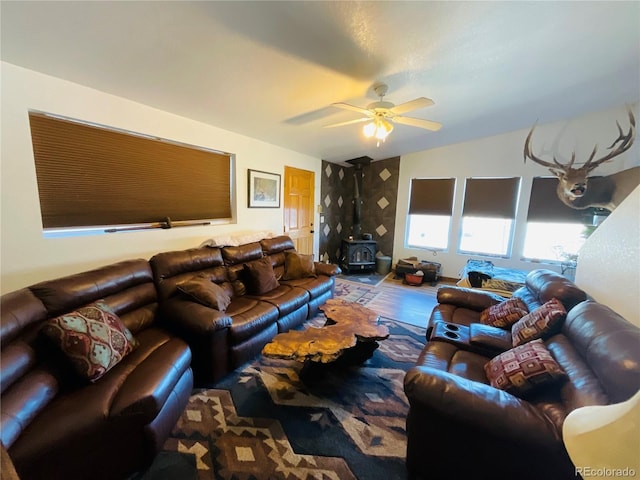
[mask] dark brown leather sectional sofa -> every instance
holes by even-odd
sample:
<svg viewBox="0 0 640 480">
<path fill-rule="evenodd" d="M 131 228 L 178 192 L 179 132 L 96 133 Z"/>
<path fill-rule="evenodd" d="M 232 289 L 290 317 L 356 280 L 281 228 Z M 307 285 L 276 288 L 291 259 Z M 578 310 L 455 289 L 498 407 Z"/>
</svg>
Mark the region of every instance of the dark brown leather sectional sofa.
<svg viewBox="0 0 640 480">
<path fill-rule="evenodd" d="M 492 356 L 485 351 L 480 353 L 470 346 L 432 339 L 428 341 L 415 367 L 408 371 L 405 378 L 405 391 L 410 403 L 407 422 L 408 444 L 406 461 L 411 478 L 536 479 L 576 479 L 575 469 L 563 445 L 562 424 L 571 411 L 582 406 L 618 403 L 631 398 L 640 387 L 640 330 L 604 305 L 587 298 L 587 294 L 565 278 L 549 270 L 536 270 L 527 275 L 525 286 L 513 293 L 527 303 L 529 312 L 555 297 L 561 301 L 568 313 L 560 332 L 546 339 L 544 343 L 569 378 L 563 385 L 545 391 L 525 400 L 491 386 L 483 367 Z M 427 339 L 439 321 L 467 326 L 478 322 L 482 310 L 505 299 L 482 291 L 444 286 L 438 293 L 438 304 L 430 316 Z"/>
<path fill-rule="evenodd" d="M 129 260 L 86 272 L 40 283 L 2 296 L 0 300 L 0 374 L 2 393 L 0 407 L 0 441 L 7 450 L 22 480 L 47 478 L 82 479 L 122 479 L 147 467 L 160 449 L 186 405 L 194 385 L 193 370 L 199 385 L 214 381 L 256 355 L 276 333 L 294 327 L 315 314 L 321 304 L 333 295 L 337 266 L 315 263 L 317 276 L 285 281 L 275 290 L 259 297 L 247 295 L 242 274 L 243 263 L 264 257 L 270 258 L 276 274 L 282 275 L 285 251 L 293 251 L 294 245 L 289 237 L 279 237 L 238 247 L 202 248 L 158 254 L 150 260 Z M 133 334 L 140 345 L 93 384 L 75 374 L 68 361 L 40 332 L 47 320 L 72 311 L 102 299 Z M 232 285 L 232 302 L 224 313 L 192 301 L 177 291 L 176 284 L 199 273 L 209 274 L 218 282 Z"/>
<path fill-rule="evenodd" d="M 333 297 L 335 286 L 334 276 L 341 272 L 336 265 L 315 262 L 315 276 L 283 281 L 285 252 L 295 251 L 293 241 L 285 235 L 239 246 L 193 248 L 188 250 L 160 253 L 150 260 L 161 302 L 161 315 L 180 337 L 186 339 L 192 350 L 194 361 L 192 365 L 197 385 L 205 386 L 215 381 L 260 353 L 261 349 L 277 334 L 299 325 L 316 314 L 323 303 Z M 230 304 L 224 313 L 191 301 L 178 291 L 177 285 L 188 278 L 201 273 L 211 274 L 218 285 L 230 284 L 235 293 Z M 247 278 L 243 275 L 244 265 L 264 257 L 269 258 L 280 285 L 269 292 L 258 296 L 248 294 Z"/>
</svg>

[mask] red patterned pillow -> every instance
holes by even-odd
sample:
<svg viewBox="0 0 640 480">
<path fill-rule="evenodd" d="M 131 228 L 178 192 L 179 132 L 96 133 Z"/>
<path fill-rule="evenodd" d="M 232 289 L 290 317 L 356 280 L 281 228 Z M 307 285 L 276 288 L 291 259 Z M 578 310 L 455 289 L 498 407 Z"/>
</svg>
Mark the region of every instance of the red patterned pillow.
<svg viewBox="0 0 640 480">
<path fill-rule="evenodd" d="M 525 396 L 542 388 L 566 380 L 567 376 L 552 356 L 541 339 L 538 339 L 504 352 L 487 362 L 484 367 L 487 377 L 493 387 L 503 390 L 520 397 Z"/>
<path fill-rule="evenodd" d="M 74 311 L 50 320 L 43 326 L 43 333 L 48 337 L 53 340 L 70 360 L 79 374 L 94 383 L 138 346 L 138 342 L 133 337 L 131 333 L 123 324 L 119 317 L 102 300 Z"/>
<path fill-rule="evenodd" d="M 512 339 L 514 347 L 539 338 L 547 338 L 558 331 L 566 317 L 567 313 L 562 303 L 555 298 L 553 298 L 532 312 L 526 315 L 513 325 L 512 330 Z"/>
<path fill-rule="evenodd" d="M 514 297 L 495 305 L 493 305 L 481 312 L 480 323 L 506 329 L 510 329 L 513 324 L 529 313 L 526 304 L 519 298 Z"/>
</svg>

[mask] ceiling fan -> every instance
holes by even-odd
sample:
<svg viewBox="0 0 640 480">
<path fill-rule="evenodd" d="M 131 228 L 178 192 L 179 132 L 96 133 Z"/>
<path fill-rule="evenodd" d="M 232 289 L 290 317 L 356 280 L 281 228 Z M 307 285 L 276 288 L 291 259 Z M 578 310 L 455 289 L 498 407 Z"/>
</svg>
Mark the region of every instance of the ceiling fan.
<svg viewBox="0 0 640 480">
<path fill-rule="evenodd" d="M 384 101 L 384 97 L 388 90 L 388 85 L 380 83 L 373 87 L 375 93 L 380 97 L 379 101 L 371 103 L 364 108 L 345 103 L 333 103 L 332 106 L 366 115 L 358 119 L 326 125 L 325 128 L 330 128 L 364 122 L 368 122 L 363 129 L 364 135 L 369 138 L 374 137 L 378 140 L 378 147 L 381 140 L 383 143 L 390 132 L 394 129 L 391 122 L 436 131 L 443 127 L 439 122 L 403 116 L 402 114 L 433 105 L 434 101 L 423 96 L 397 106 L 390 102 Z"/>
</svg>

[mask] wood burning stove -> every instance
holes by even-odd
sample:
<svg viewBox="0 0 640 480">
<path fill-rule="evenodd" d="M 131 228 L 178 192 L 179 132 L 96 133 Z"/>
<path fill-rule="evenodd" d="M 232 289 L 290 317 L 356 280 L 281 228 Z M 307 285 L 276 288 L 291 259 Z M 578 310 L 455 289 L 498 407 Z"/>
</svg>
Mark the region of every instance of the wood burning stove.
<svg viewBox="0 0 640 480">
<path fill-rule="evenodd" d="M 354 180 L 353 223 L 352 231 L 353 235 L 342 241 L 340 259 L 340 266 L 344 271 L 348 273 L 354 270 L 359 271 L 371 270 L 375 269 L 375 257 L 377 250 L 377 242 L 372 240 L 370 234 L 361 234 L 362 181 L 363 175 L 363 166 L 369 165 L 372 160 L 370 157 L 361 157 L 346 161 L 354 166 Z"/>
<path fill-rule="evenodd" d="M 354 271 L 367 271 L 375 269 L 375 257 L 377 249 L 377 242 L 372 240 L 342 240 L 340 260 L 340 267 L 347 273 Z"/>
</svg>

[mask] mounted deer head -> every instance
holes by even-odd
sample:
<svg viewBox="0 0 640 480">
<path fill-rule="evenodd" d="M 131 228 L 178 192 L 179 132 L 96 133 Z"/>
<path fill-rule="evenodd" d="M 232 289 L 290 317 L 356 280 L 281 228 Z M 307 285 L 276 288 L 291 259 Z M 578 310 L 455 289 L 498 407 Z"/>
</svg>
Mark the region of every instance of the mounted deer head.
<svg viewBox="0 0 640 480">
<path fill-rule="evenodd" d="M 588 177 L 588 174 L 602 164 L 611 160 L 629 149 L 633 144 L 635 137 L 635 118 L 630 108 L 628 112 L 630 125 L 628 132 L 624 133 L 619 123 L 616 122 L 619 132 L 618 138 L 608 147 L 609 153 L 594 161 L 599 146 L 595 146 L 588 160 L 580 168 L 574 168 L 575 152 L 573 152 L 569 164 L 562 164 L 553 156 L 553 163 L 540 159 L 533 154 L 531 147 L 531 139 L 535 126 L 531 130 L 526 139 L 524 147 L 524 160 L 530 159 L 535 162 L 548 168 L 559 180 L 557 190 L 558 197 L 569 207 L 577 209 L 585 209 L 591 207 L 598 207 L 612 210 L 639 184 L 639 177 L 640 167 L 635 167 L 626 171 L 630 175 L 619 175 L 624 172 L 603 177 Z"/>
</svg>

